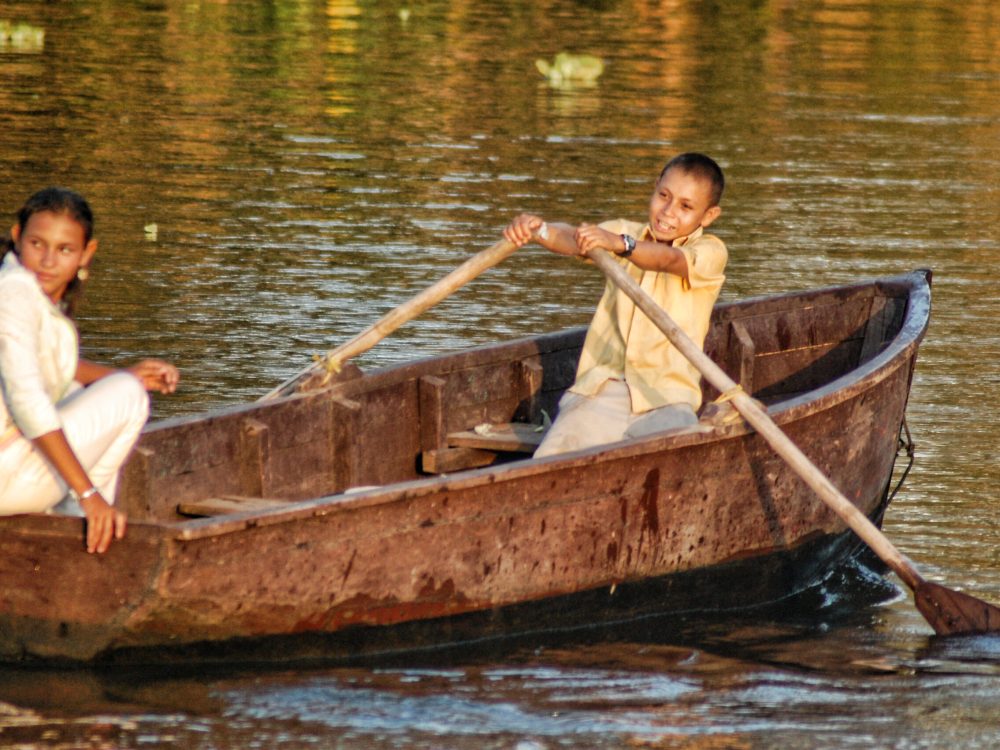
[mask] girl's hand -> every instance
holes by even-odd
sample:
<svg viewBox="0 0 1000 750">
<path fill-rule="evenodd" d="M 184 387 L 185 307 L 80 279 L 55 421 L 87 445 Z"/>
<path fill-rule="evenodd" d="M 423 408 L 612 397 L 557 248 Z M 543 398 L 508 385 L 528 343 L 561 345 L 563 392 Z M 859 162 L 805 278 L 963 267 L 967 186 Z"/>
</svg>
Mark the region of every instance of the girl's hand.
<svg viewBox="0 0 1000 750">
<path fill-rule="evenodd" d="M 510 225 L 504 229 L 503 234 L 506 239 L 519 247 L 519 248 L 536 239 L 536 235 L 545 222 L 541 217 L 529 214 L 521 214 L 512 221 Z"/>
<path fill-rule="evenodd" d="M 146 359 L 126 369 L 140 380 L 148 391 L 156 391 L 167 394 L 175 392 L 180 377 L 178 369 L 170 363 L 156 359 Z"/>
<path fill-rule="evenodd" d="M 621 236 L 603 229 L 595 225 L 581 224 L 575 232 L 574 237 L 581 254 L 585 254 L 595 249 L 604 250 L 615 253 L 623 246 Z"/>
<path fill-rule="evenodd" d="M 99 494 L 95 494 L 79 502 L 85 514 L 87 534 L 87 553 L 104 553 L 109 547 L 113 539 L 122 539 L 125 533 L 126 525 L 126 517 L 124 513 L 116 510 Z"/>
</svg>

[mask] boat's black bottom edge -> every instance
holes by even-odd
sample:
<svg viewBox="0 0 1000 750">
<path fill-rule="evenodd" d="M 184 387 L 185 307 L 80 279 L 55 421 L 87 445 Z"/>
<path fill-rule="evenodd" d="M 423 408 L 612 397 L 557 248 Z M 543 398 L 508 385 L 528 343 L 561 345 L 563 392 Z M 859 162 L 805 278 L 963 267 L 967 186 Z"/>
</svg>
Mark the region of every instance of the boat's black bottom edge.
<svg viewBox="0 0 1000 750">
<path fill-rule="evenodd" d="M 445 618 L 382 626 L 361 626 L 330 634 L 302 634 L 167 646 L 120 649 L 102 655 L 87 665 L 94 668 L 160 665 L 173 670 L 193 667 L 273 664 L 283 666 L 315 664 L 377 666 L 491 658 L 525 648 L 536 649 L 576 643 L 653 637 L 665 643 L 673 636 L 687 640 L 693 630 L 753 612 L 782 616 L 815 608 L 821 596 L 795 602 L 859 554 L 859 542 L 847 533 L 834 538 L 826 537 L 791 551 L 663 577 Z"/>
</svg>

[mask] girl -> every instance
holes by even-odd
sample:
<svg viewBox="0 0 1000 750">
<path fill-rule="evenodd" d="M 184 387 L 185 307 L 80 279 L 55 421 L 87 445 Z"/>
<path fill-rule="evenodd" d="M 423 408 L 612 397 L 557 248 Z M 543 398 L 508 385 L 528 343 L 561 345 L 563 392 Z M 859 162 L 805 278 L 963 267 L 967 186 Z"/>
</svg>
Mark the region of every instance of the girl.
<svg viewBox="0 0 1000 750">
<path fill-rule="evenodd" d="M 86 516 L 87 552 L 106 552 L 113 538 L 121 539 L 125 531 L 125 515 L 112 507 L 119 472 L 148 416 L 148 390 L 173 393 L 180 377 L 175 367 L 161 360 L 145 360 L 123 371 L 79 359 L 77 333 L 70 317 L 96 249 L 91 208 L 79 194 L 63 188 L 45 188 L 32 196 L 19 212 L 6 247 L 0 248 L 0 413 L 0 515 L 51 510 L 68 494 L 62 505 Z"/>
</svg>

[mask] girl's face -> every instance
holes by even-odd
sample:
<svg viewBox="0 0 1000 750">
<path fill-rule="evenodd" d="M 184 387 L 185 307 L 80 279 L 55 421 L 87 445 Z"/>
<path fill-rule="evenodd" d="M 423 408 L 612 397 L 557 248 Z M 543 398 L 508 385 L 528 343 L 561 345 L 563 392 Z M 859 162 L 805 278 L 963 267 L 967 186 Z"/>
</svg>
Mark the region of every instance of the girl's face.
<svg viewBox="0 0 1000 750">
<path fill-rule="evenodd" d="M 42 211 L 31 215 L 24 227 L 15 224 L 11 232 L 21 264 L 35 275 L 43 291 L 53 303 L 59 302 L 80 268 L 89 264 L 97 246 L 96 240 L 87 241 L 83 227 L 67 214 Z"/>
</svg>

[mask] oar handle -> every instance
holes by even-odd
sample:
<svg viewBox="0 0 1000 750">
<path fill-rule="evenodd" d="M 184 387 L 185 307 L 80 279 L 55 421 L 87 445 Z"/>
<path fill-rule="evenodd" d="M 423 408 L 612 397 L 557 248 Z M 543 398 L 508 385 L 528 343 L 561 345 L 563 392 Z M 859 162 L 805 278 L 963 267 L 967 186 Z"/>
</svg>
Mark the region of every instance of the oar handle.
<svg viewBox="0 0 1000 750">
<path fill-rule="evenodd" d="M 335 371 L 346 361 L 368 350 L 405 323 L 415 318 L 488 269 L 498 264 L 515 252 L 518 246 L 504 239 L 471 257 L 444 277 L 411 299 L 386 314 L 374 324 L 351 339 L 330 351 L 321 361 L 314 364 L 287 380 L 265 395 L 259 400 L 267 400 L 294 393 L 297 385 L 322 369 Z"/>
<path fill-rule="evenodd" d="M 909 587 L 915 590 L 924 580 L 912 564 L 856 506 L 847 499 L 774 422 L 766 412 L 747 394 L 738 389 L 738 385 L 688 337 L 685 333 L 655 301 L 632 279 L 620 264 L 604 251 L 593 251 L 587 255 L 664 333 L 672 344 L 689 360 L 709 383 L 724 394 L 733 392 L 732 403 L 742 416 L 841 519 L 892 568 Z"/>
</svg>

